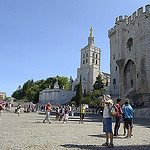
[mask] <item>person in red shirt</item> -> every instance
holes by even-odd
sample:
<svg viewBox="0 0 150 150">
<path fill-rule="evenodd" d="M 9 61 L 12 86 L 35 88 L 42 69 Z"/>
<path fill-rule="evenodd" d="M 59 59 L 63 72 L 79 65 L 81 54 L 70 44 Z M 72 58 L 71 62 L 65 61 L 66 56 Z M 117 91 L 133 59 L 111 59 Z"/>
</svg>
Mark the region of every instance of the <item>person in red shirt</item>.
<svg viewBox="0 0 150 150">
<path fill-rule="evenodd" d="M 46 107 L 46 116 L 44 120 L 43 119 L 43 123 L 46 123 L 47 120 L 50 124 L 51 123 L 50 118 L 50 113 L 51 107 L 49 102 Z"/>
<path fill-rule="evenodd" d="M 117 115 L 115 116 L 116 122 L 114 130 L 114 136 L 119 136 L 118 131 L 120 126 L 120 122 L 122 117 L 122 110 L 120 104 L 121 106 L 121 102 L 122 100 L 121 99 L 117 99 L 117 104 L 115 105 L 117 108 Z"/>
<path fill-rule="evenodd" d="M 0 96 L 0 121 L 2 116 L 3 111 L 5 108 L 5 104 L 6 103 L 2 102 L 2 98 Z"/>
</svg>

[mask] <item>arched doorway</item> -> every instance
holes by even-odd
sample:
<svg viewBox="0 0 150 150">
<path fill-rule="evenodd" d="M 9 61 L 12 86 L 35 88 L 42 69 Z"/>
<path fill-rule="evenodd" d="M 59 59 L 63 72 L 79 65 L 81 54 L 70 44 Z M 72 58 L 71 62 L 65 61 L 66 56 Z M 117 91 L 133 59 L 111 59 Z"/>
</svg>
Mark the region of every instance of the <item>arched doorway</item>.
<svg viewBox="0 0 150 150">
<path fill-rule="evenodd" d="M 136 67 L 134 62 L 130 59 L 131 60 L 128 60 L 124 68 L 123 81 L 123 83 L 124 95 L 128 95 L 129 93 L 130 92 L 134 90 L 135 90 L 136 82 Z"/>
</svg>

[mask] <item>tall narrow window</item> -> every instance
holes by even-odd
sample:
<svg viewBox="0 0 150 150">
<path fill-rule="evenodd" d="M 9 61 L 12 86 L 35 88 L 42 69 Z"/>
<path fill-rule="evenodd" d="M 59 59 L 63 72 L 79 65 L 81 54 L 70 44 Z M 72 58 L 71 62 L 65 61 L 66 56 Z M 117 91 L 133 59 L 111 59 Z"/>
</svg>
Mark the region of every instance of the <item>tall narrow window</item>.
<svg viewBox="0 0 150 150">
<path fill-rule="evenodd" d="M 113 84 L 116 84 L 116 78 L 113 79 Z"/>
<path fill-rule="evenodd" d="M 86 57 L 88 57 L 88 53 L 86 53 Z"/>
<path fill-rule="evenodd" d="M 88 59 L 86 59 L 86 63 L 88 63 Z"/>
<path fill-rule="evenodd" d="M 94 63 L 94 59 L 92 59 L 92 63 Z"/>
<path fill-rule="evenodd" d="M 85 54 L 83 54 L 83 58 L 85 58 Z"/>
<path fill-rule="evenodd" d="M 96 53 L 96 58 L 98 58 L 98 55 Z"/>
<path fill-rule="evenodd" d="M 97 65 L 97 61 L 96 59 L 96 63 Z"/>
<path fill-rule="evenodd" d="M 83 60 L 83 64 L 85 64 L 85 60 Z"/>
<path fill-rule="evenodd" d="M 94 54 L 93 52 L 93 56 L 94 58 Z"/>
<path fill-rule="evenodd" d="M 131 37 L 127 42 L 127 47 L 129 51 L 133 50 L 133 39 Z"/>
<path fill-rule="evenodd" d="M 113 54 L 113 60 L 115 60 L 115 54 Z"/>
</svg>

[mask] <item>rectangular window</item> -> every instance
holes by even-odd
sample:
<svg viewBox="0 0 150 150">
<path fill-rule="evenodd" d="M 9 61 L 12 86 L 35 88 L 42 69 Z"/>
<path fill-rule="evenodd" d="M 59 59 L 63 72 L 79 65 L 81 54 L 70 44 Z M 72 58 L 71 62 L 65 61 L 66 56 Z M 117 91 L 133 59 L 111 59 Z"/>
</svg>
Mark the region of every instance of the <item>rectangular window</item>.
<svg viewBox="0 0 150 150">
<path fill-rule="evenodd" d="M 116 84 L 116 78 L 113 79 L 113 84 Z"/>
<path fill-rule="evenodd" d="M 96 59 L 96 63 L 97 65 L 97 61 Z"/>
<path fill-rule="evenodd" d="M 113 60 L 115 60 L 115 53 L 113 56 Z"/>
<path fill-rule="evenodd" d="M 133 78 L 131 81 L 131 89 L 133 86 Z"/>
<path fill-rule="evenodd" d="M 96 58 L 98 58 L 98 55 L 96 53 Z"/>
<path fill-rule="evenodd" d="M 88 63 L 88 59 L 86 59 L 86 63 Z"/>
<path fill-rule="evenodd" d="M 86 57 L 88 57 L 88 53 L 86 53 Z"/>
<path fill-rule="evenodd" d="M 94 59 L 92 59 L 92 63 L 94 63 Z"/>
<path fill-rule="evenodd" d="M 85 60 L 83 60 L 83 64 L 85 64 Z"/>
<path fill-rule="evenodd" d="M 83 58 L 85 58 L 85 54 L 83 54 Z"/>
</svg>

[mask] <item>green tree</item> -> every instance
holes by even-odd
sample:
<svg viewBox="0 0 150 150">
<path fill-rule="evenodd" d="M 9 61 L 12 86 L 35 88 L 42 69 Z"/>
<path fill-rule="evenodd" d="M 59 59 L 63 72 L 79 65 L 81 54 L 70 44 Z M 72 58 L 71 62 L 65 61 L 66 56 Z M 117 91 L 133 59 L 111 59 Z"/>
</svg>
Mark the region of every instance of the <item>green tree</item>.
<svg viewBox="0 0 150 150">
<path fill-rule="evenodd" d="M 34 85 L 34 86 L 27 90 L 26 98 L 31 101 L 38 102 L 38 96 L 36 95 L 38 95 L 40 90 L 38 85 Z"/>
<path fill-rule="evenodd" d="M 69 82 L 67 77 L 58 77 L 58 83 L 61 89 L 62 87 L 63 89 L 63 85 L 65 90 L 69 90 Z"/>
<path fill-rule="evenodd" d="M 81 77 L 80 78 L 80 82 L 77 86 L 76 95 L 76 101 L 75 101 L 77 106 L 79 106 L 81 104 L 82 98 L 82 90 Z"/>
<path fill-rule="evenodd" d="M 99 74 L 97 78 L 96 76 L 96 80 L 93 86 L 94 90 L 102 90 L 100 89 L 104 88 L 104 84 L 100 74 Z"/>
<path fill-rule="evenodd" d="M 102 88 L 101 90 L 97 90 L 91 91 L 88 93 L 87 94 L 82 101 L 82 103 L 85 103 L 89 105 L 89 107 L 97 107 L 99 104 L 101 99 L 99 97 L 103 95 L 105 92 Z"/>
<path fill-rule="evenodd" d="M 28 89 L 32 87 L 34 82 L 33 79 L 32 80 L 28 80 L 28 81 L 24 83 L 22 90 L 22 97 L 25 97 Z"/>
</svg>

